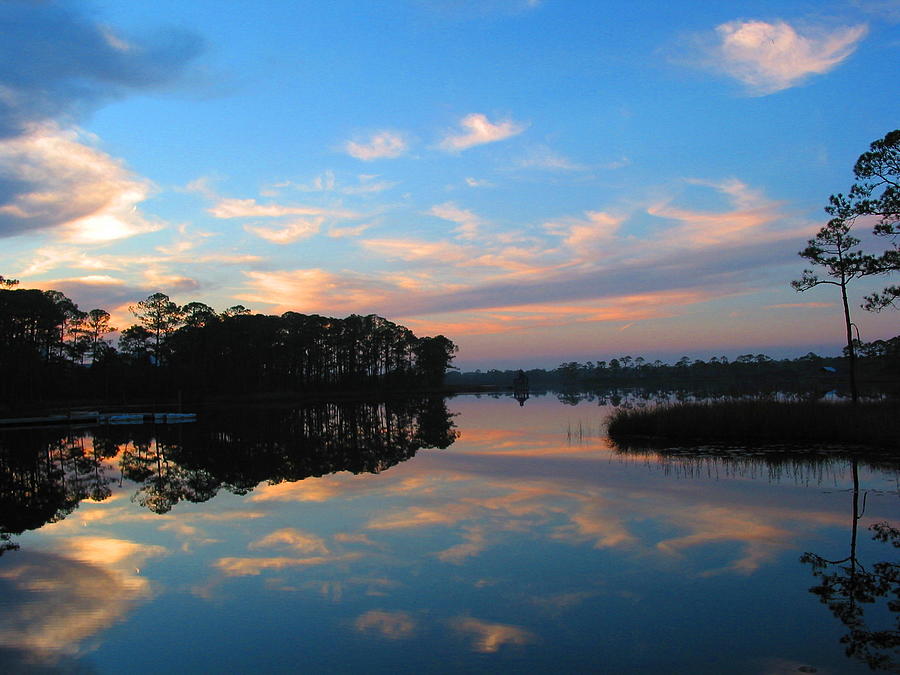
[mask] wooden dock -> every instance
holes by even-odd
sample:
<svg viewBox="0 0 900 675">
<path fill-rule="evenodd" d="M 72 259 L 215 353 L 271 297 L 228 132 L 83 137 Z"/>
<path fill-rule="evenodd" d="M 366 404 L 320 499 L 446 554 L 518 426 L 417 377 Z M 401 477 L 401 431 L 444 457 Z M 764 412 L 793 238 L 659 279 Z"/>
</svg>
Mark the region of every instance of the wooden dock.
<svg viewBox="0 0 900 675">
<path fill-rule="evenodd" d="M 156 413 L 148 412 L 126 413 L 104 413 L 97 411 L 74 411 L 67 413 L 33 417 L 9 418 L 0 418 L 0 427 L 37 426 L 54 425 L 147 424 L 170 424 L 190 422 L 195 422 L 197 418 L 196 413 Z"/>
</svg>

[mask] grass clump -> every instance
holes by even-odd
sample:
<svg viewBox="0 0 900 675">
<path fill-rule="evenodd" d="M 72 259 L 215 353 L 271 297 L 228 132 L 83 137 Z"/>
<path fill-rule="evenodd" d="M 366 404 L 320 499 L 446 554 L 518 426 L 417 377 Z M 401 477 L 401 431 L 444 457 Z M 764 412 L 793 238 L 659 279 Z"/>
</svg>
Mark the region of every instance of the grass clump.
<svg viewBox="0 0 900 675">
<path fill-rule="evenodd" d="M 900 404 L 897 400 L 861 402 L 855 406 L 842 402 L 783 400 L 758 398 L 725 400 L 709 402 L 685 402 L 638 408 L 620 408 L 610 417 L 607 431 L 614 441 L 631 437 L 648 437 L 680 442 L 769 443 L 811 442 L 856 444 L 896 449 L 900 446 Z"/>
</svg>

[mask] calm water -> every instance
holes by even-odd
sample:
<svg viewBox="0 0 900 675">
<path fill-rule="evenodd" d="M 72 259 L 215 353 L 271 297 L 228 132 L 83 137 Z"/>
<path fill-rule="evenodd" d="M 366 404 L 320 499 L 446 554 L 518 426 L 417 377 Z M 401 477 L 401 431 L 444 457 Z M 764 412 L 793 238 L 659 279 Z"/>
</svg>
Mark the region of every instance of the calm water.
<svg viewBox="0 0 900 675">
<path fill-rule="evenodd" d="M 602 432 L 607 409 L 594 403 L 564 405 L 552 397 L 532 398 L 521 408 L 512 398 L 459 397 L 397 404 L 207 413 L 196 425 L 118 427 L 80 432 L 25 430 L 0 434 L 0 526 L 20 548 L 0 555 L 0 670 L 7 672 L 233 672 L 360 671 L 491 672 L 553 671 L 727 673 L 870 672 L 865 659 L 900 658 L 896 650 L 871 638 L 896 636 L 898 614 L 889 612 L 887 599 L 896 600 L 898 551 L 888 530 L 878 542 L 869 527 L 884 520 L 900 528 L 898 468 L 824 457 L 819 460 L 666 456 L 651 452 L 618 453 Z M 853 545 L 854 503 L 860 517 Z"/>
</svg>

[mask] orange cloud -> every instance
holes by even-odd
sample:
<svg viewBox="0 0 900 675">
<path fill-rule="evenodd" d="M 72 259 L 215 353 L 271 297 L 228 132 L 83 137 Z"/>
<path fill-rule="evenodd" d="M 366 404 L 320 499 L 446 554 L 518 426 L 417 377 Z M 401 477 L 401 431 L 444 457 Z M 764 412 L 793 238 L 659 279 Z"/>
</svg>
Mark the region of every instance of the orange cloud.
<svg viewBox="0 0 900 675">
<path fill-rule="evenodd" d="M 359 554 L 346 554 L 339 556 L 315 556 L 303 558 L 283 557 L 254 558 L 238 557 L 223 557 L 215 562 L 213 566 L 220 570 L 227 576 L 255 576 L 260 574 L 264 571 L 285 569 L 286 568 L 315 566 L 360 558 Z"/>
<path fill-rule="evenodd" d="M 458 632 L 472 636 L 472 650 L 482 653 L 495 653 L 505 646 L 510 645 L 523 646 L 534 642 L 538 639 L 534 634 L 523 628 L 513 625 L 487 622 L 471 617 L 459 617 L 449 622 L 451 628 Z"/>
</svg>

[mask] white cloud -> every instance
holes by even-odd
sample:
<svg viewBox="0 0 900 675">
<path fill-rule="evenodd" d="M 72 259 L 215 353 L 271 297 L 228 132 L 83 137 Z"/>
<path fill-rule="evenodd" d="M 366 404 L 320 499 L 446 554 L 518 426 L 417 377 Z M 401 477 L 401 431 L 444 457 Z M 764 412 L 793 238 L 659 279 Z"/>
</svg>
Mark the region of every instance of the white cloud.
<svg viewBox="0 0 900 675">
<path fill-rule="evenodd" d="M 53 123 L 31 125 L 26 133 L 0 140 L 0 187 L 0 215 L 0 236 L 9 236 L 42 229 L 56 229 L 63 239 L 79 243 L 100 243 L 160 229 L 161 225 L 150 222 L 137 210 L 137 205 L 147 198 L 151 189 L 150 183 L 137 177 L 126 169 L 121 162 L 88 144 L 93 138 L 72 130 L 63 130 Z"/>
<path fill-rule="evenodd" d="M 449 134 L 440 142 L 439 147 L 444 150 L 452 152 L 458 152 L 479 145 L 503 140 L 522 133 L 528 126 L 509 120 L 492 123 L 484 114 L 472 113 L 463 118 L 459 123 L 463 133 Z"/>
<path fill-rule="evenodd" d="M 397 158 L 406 152 L 408 145 L 404 137 L 396 132 L 384 130 L 374 133 L 367 142 L 348 141 L 344 147 L 346 152 L 357 159 L 368 161 L 384 158 Z"/>
<path fill-rule="evenodd" d="M 756 20 L 727 22 L 716 27 L 720 42 L 713 51 L 714 65 L 743 83 L 753 95 L 766 95 L 795 86 L 808 76 L 827 73 L 851 55 L 868 30 L 865 25 L 846 26 L 832 31 L 820 30 L 809 31 L 806 35 L 798 33 L 793 26 L 783 21 L 772 23 Z"/>
<path fill-rule="evenodd" d="M 461 209 L 452 202 L 446 202 L 446 203 L 434 206 L 430 209 L 429 214 L 434 216 L 457 224 L 458 226 L 455 231 L 460 239 L 469 240 L 474 239 L 478 234 L 478 229 L 481 223 L 481 219 L 471 211 L 465 209 Z"/>
</svg>

